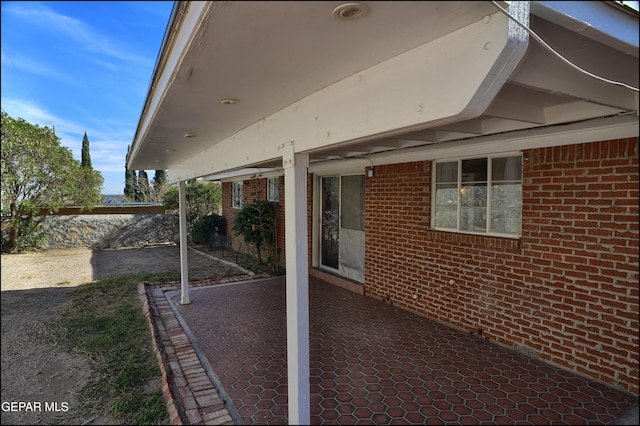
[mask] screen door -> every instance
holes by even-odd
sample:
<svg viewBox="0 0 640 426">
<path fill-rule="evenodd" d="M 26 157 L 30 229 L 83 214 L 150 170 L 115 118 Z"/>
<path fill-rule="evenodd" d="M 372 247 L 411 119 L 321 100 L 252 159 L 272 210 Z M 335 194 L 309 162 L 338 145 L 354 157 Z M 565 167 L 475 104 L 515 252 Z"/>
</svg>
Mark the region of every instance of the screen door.
<svg viewBox="0 0 640 426">
<path fill-rule="evenodd" d="M 360 282 L 364 282 L 364 175 L 346 175 L 344 176 L 330 176 L 321 178 L 321 216 L 322 220 L 321 233 L 321 263 L 324 267 L 332 269 L 342 275 Z"/>
</svg>

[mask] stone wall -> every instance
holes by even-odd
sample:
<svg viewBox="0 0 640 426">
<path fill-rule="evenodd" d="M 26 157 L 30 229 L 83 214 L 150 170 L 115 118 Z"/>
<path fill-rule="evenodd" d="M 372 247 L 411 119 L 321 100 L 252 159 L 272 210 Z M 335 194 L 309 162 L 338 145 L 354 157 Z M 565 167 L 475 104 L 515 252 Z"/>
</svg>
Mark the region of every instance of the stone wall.
<svg viewBox="0 0 640 426">
<path fill-rule="evenodd" d="M 138 214 L 70 215 L 50 216 L 41 224 L 41 228 L 46 237 L 46 241 L 42 248 L 46 249 L 80 247 L 86 247 L 96 249 L 110 249 L 130 247 L 140 247 L 175 242 L 179 233 L 178 220 L 177 215 L 172 213 L 165 214 Z"/>
</svg>

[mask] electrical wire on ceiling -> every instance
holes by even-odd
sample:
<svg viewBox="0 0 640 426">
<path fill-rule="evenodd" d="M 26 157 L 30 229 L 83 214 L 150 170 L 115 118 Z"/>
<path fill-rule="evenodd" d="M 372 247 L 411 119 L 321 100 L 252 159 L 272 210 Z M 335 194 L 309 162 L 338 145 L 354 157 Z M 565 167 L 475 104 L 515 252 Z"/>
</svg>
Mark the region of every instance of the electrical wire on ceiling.
<svg viewBox="0 0 640 426">
<path fill-rule="evenodd" d="M 639 89 L 619 81 L 611 80 L 597 75 L 587 71 L 574 64 L 564 57 L 550 46 L 530 28 L 508 12 L 508 11 L 501 7 L 495 0 L 490 0 L 499 10 L 524 29 L 537 41 L 545 48 L 571 67 L 588 76 L 610 84 L 625 87 L 639 93 Z"/>
</svg>

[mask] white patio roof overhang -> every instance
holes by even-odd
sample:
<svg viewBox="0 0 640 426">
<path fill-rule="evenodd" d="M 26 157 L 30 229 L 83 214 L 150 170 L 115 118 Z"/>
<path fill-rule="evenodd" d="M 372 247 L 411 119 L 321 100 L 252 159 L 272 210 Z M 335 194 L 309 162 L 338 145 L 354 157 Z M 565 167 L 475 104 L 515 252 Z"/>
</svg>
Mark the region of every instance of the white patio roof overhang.
<svg viewBox="0 0 640 426">
<path fill-rule="evenodd" d="M 255 169 L 284 169 L 286 194 L 287 312 L 289 387 L 289 418 L 292 423 L 309 423 L 308 345 L 308 289 L 306 188 L 307 170 L 330 168 L 332 162 L 348 160 L 379 164 L 495 152 L 590 141 L 638 136 L 639 15 L 615 2 L 491 2 L 425 2 L 381 1 L 343 4 L 323 1 L 299 2 L 176 2 L 165 36 L 129 156 L 129 170 L 167 169 L 170 182 L 179 182 L 184 207 L 184 181 L 200 177 L 225 178 L 244 175 Z M 186 225 L 181 207 L 183 303 L 189 303 L 186 257 Z M 554 53 L 537 40 L 538 36 L 559 54 Z"/>
</svg>

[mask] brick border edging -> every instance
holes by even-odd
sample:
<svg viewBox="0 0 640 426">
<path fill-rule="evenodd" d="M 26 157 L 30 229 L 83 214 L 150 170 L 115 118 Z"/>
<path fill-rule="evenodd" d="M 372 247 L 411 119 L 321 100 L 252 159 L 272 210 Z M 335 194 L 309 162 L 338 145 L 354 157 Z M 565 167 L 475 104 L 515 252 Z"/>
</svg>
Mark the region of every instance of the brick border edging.
<svg viewBox="0 0 640 426">
<path fill-rule="evenodd" d="M 161 327 L 153 319 L 154 316 L 151 311 L 150 297 L 147 292 L 147 284 L 143 282 L 138 285 L 138 296 L 142 303 L 143 314 L 147 320 L 151 335 L 151 342 L 153 351 L 155 354 L 161 372 L 162 382 L 162 397 L 165 403 L 169 416 L 169 423 L 172 425 L 183 425 L 183 410 L 178 408 L 174 396 L 175 395 L 169 375 L 170 373 L 165 366 L 170 364 L 163 357 L 164 351 L 160 350 L 159 344 L 160 340 L 159 334 L 167 334 L 156 330 Z"/>
<path fill-rule="evenodd" d="M 178 281 L 159 286 L 143 282 L 138 285 L 138 295 L 142 302 L 143 310 L 151 332 L 152 347 L 157 359 L 162 376 L 162 396 L 167 407 L 171 425 L 196 424 L 235 424 L 215 386 L 211 381 L 201 363 L 187 335 L 180 325 L 165 295 L 167 291 L 179 290 L 181 286 Z M 247 275 L 189 282 L 189 286 L 194 288 L 269 277 L 269 274 Z M 158 304 L 165 305 L 163 310 Z"/>
<path fill-rule="evenodd" d="M 252 271 L 248 270 L 233 262 L 225 260 L 210 254 L 192 246 L 189 246 L 188 248 L 204 256 L 215 260 L 228 266 L 233 267 L 241 271 L 248 276 L 253 276 L 256 274 Z"/>
</svg>

